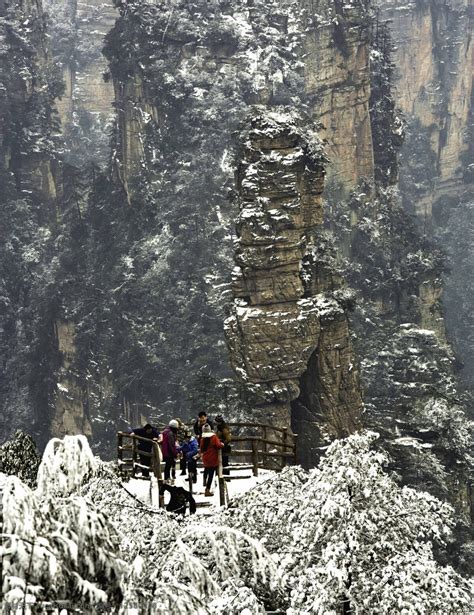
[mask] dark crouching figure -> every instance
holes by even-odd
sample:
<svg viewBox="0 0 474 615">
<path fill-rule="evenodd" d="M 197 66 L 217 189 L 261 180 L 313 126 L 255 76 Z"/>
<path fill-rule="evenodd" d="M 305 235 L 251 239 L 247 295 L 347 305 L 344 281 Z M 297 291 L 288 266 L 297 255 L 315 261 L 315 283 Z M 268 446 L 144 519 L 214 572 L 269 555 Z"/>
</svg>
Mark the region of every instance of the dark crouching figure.
<svg viewBox="0 0 474 615">
<path fill-rule="evenodd" d="M 231 452 L 231 433 L 229 428 L 222 415 L 218 415 L 215 419 L 216 423 L 216 435 L 224 445 L 222 452 L 222 457 L 223 475 L 230 475 L 229 464 L 229 455 Z"/>
<path fill-rule="evenodd" d="M 149 477 L 149 470 L 151 466 L 151 456 L 153 441 L 158 441 L 159 435 L 160 435 L 159 431 L 150 424 L 148 423 L 142 427 L 138 427 L 131 432 L 131 435 L 135 435 L 146 440 L 137 440 L 137 449 L 141 466 L 147 466 L 141 468 L 142 476 Z M 149 453 L 147 454 L 143 454 L 141 453 Z"/>
<path fill-rule="evenodd" d="M 210 426 L 207 424 L 203 426 L 202 435 L 200 442 L 200 449 L 202 462 L 204 466 L 204 476 L 205 496 L 212 496 L 211 488 L 214 476 L 218 466 L 218 450 L 224 447 L 224 445 L 212 431 Z"/>
<path fill-rule="evenodd" d="M 187 505 L 189 504 L 190 515 L 196 513 L 196 504 L 194 499 L 190 493 L 183 488 L 164 484 L 160 488 L 160 494 L 162 497 L 167 490 L 170 494 L 170 500 L 166 507 L 166 511 L 184 515 L 185 515 Z"/>
</svg>

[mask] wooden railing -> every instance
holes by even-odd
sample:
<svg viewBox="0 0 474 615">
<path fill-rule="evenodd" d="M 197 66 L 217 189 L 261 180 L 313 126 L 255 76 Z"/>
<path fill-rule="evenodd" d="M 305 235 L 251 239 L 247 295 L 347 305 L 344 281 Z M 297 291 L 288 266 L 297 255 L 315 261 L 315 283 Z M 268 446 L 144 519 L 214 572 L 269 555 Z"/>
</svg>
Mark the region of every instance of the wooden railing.
<svg viewBox="0 0 474 615">
<path fill-rule="evenodd" d="M 149 476 L 137 475 L 136 470 L 146 470 L 153 473 L 158 483 L 159 503 L 160 508 L 164 506 L 164 500 L 161 494 L 161 487 L 163 483 L 162 467 L 163 461 L 161 447 L 156 440 L 151 440 L 152 448 L 151 453 L 139 449 L 137 445 L 138 441 L 143 441 L 149 444 L 150 440 L 134 434 L 123 432 L 118 432 L 117 437 L 117 453 L 119 470 L 124 473 L 130 473 L 133 478 L 139 478 L 149 480 Z M 150 465 L 143 465 L 138 459 L 139 456 L 151 459 Z M 152 484 L 150 480 L 150 499 L 151 495 Z M 131 456 L 124 457 L 124 453 Z"/>
<path fill-rule="evenodd" d="M 282 428 L 255 422 L 234 422 L 227 424 L 232 434 L 232 450 L 229 455 L 232 459 L 239 458 L 244 463 L 250 464 L 254 476 L 258 476 L 259 469 L 265 469 L 280 470 L 285 466 L 296 462 L 296 451 L 297 435 L 292 433 L 288 428 Z M 153 440 L 151 453 L 139 449 L 138 442 L 145 441 L 149 444 L 150 440 L 130 433 L 118 432 L 117 437 L 117 453 L 119 469 L 135 478 L 149 480 L 149 476 L 143 476 L 143 470 L 152 472 L 158 483 L 158 489 L 160 494 L 163 481 L 162 467 L 163 461 L 161 447 L 157 441 Z M 218 479 L 220 504 L 224 506 L 227 502 L 227 493 L 226 482 L 229 478 L 224 472 L 222 464 L 222 451 L 219 449 L 219 462 L 217 474 Z M 140 456 L 151 459 L 150 466 L 142 464 L 139 459 Z M 241 434 L 242 430 L 257 431 L 261 433 Z M 163 496 L 159 495 L 159 506 L 163 507 L 164 503 Z M 188 481 L 191 494 L 193 489 L 192 481 Z M 229 466 L 230 469 L 238 467 L 235 463 Z M 152 488 L 150 480 L 150 498 Z M 236 444 L 243 447 L 236 448 Z M 140 470 L 139 476 L 136 470 Z"/>
<path fill-rule="evenodd" d="M 242 449 L 232 448 L 231 456 L 243 457 L 251 461 L 253 468 L 253 474 L 257 477 L 259 468 L 270 469 L 281 469 L 289 464 L 296 463 L 296 457 L 297 435 L 292 433 L 288 428 L 281 428 L 265 424 L 253 422 L 236 422 L 232 423 L 228 423 L 231 433 L 236 434 L 242 429 L 260 430 L 261 435 L 232 435 L 232 440 L 231 444 L 238 443 L 248 443 L 250 448 Z M 274 435 L 270 432 L 274 432 L 278 435 Z"/>
</svg>

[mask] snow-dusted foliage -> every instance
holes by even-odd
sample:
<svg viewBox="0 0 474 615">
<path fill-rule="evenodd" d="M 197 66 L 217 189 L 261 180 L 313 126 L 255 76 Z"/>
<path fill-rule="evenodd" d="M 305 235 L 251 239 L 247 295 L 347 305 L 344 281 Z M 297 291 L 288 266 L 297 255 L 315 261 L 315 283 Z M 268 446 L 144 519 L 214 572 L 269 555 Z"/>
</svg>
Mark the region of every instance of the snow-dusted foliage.
<svg viewBox="0 0 474 615">
<path fill-rule="evenodd" d="M 0 473 L 17 476 L 26 484 L 30 487 L 36 486 L 37 473 L 40 462 L 40 457 L 33 439 L 27 434 L 18 430 L 15 434 L 13 439 L 0 446 Z"/>
<path fill-rule="evenodd" d="M 202 612 L 219 613 L 226 612 L 226 600 L 222 601 L 222 596 L 227 595 L 227 604 L 231 603 L 239 613 L 242 607 L 240 589 L 245 586 L 244 599 L 258 605 L 257 593 L 261 598 L 265 589 L 279 591 L 276 565 L 259 541 L 238 530 L 226 526 L 220 527 L 213 524 L 196 524 L 190 526 L 180 534 L 171 550 L 161 557 L 152 578 L 155 582 L 154 597 L 163 603 L 163 613 L 179 604 L 184 605 L 176 612 L 193 613 L 191 606 L 204 608 Z M 227 588 L 223 589 L 223 583 Z"/>
<path fill-rule="evenodd" d="M 96 507 L 107 510 L 109 519 L 117 528 L 121 537 L 119 556 L 127 562 L 129 572 L 124 576 L 122 585 L 124 596 L 121 609 L 125 614 L 128 608 L 139 608 L 141 613 L 150 608 L 156 613 L 199 614 L 222 613 L 239 613 L 245 608 L 250 608 L 252 613 L 264 612 L 262 598 L 265 593 L 279 592 L 277 567 L 259 539 L 239 530 L 213 522 L 212 515 L 208 521 L 197 523 L 196 519 L 178 517 L 142 504 L 122 486 L 109 466 L 101 465 L 97 474 L 82 488 L 81 493 L 92 499 Z"/>
<path fill-rule="evenodd" d="M 4 537 L 2 552 L 4 567 L 4 595 L 13 602 L 23 599 L 26 591 L 29 600 L 64 598 L 84 609 L 106 601 L 123 614 L 134 608 L 142 612 L 207 615 L 261 614 L 268 610 L 280 610 L 288 615 L 340 613 L 343 608 L 356 614 L 415 613 L 419 614 L 466 613 L 471 600 L 469 583 L 449 567 L 439 566 L 433 555 L 433 545 L 448 541 L 453 523 L 452 508 L 429 495 L 398 486 L 385 471 L 386 457 L 370 449 L 377 435 L 359 434 L 331 444 L 319 468 L 308 473 L 298 467 L 288 468 L 234 501 L 229 509 L 212 511 L 201 522 L 198 517 L 178 517 L 136 499 L 120 481 L 112 466 L 99 462 L 80 489 L 70 495 L 59 495 L 58 489 L 43 493 L 29 490 L 17 477 L 3 477 Z M 78 462 L 73 455 L 63 455 L 64 465 Z"/>
<path fill-rule="evenodd" d="M 38 491 L 45 495 L 68 495 L 82 485 L 87 477 L 93 472 L 96 463 L 87 440 L 86 436 L 66 436 L 62 439 L 55 438 L 50 440 L 44 452 L 38 472 Z"/>
<path fill-rule="evenodd" d="M 462 519 L 469 511 L 467 485 L 471 458 L 469 454 L 470 424 L 468 418 L 470 402 L 461 394 L 455 371 L 455 357 L 445 341 L 440 301 L 445 259 L 433 242 L 422 236 L 413 221 L 402 209 L 397 188 L 377 188 L 363 183 L 352 194 L 346 207 L 341 205 L 335 193 L 328 189 L 329 202 L 327 207 L 328 229 L 323 233 L 317 257 L 331 274 L 344 278 L 353 294 L 354 304 L 350 315 L 355 349 L 359 358 L 365 405 L 364 425 L 381 433 L 381 444 L 392 458 L 392 466 L 404 484 L 426 490 L 439 497 L 446 498 L 456 505 Z M 337 253 L 341 245 L 347 246 L 347 257 Z M 436 412 L 430 411 L 435 402 Z"/>
<path fill-rule="evenodd" d="M 92 456 L 87 441 L 83 438 L 68 437 L 64 442 L 52 441 L 46 452 L 40 469 L 39 486 L 34 492 L 15 476 L 8 477 L 1 475 L 2 504 L 3 522 L 1 556 L 3 568 L 2 591 L 7 603 L 13 604 L 26 600 L 30 602 L 48 600 L 66 599 L 86 607 L 101 603 L 115 604 L 121 599 L 120 580 L 123 562 L 117 557 L 117 533 L 103 513 L 97 509 L 87 500 L 73 492 L 90 474 Z"/>
<path fill-rule="evenodd" d="M 318 613 L 336 612 L 338 604 L 346 603 L 357 613 L 413 612 L 428 613 L 442 612 L 449 605 L 450 612 L 464 613 L 470 602 L 468 588 L 451 568 L 439 568 L 435 562 L 429 541 L 445 541 L 453 524 L 452 511 L 449 506 L 426 494 L 420 494 L 409 488 L 396 488 L 394 481 L 384 473 L 382 466 L 385 458 L 369 449 L 370 436 L 354 436 L 347 441 L 333 444 L 314 482 L 309 481 L 307 496 L 312 500 L 312 511 L 308 506 L 296 513 L 292 532 L 294 549 L 301 543 L 309 546 L 302 553 L 291 556 L 286 564 L 289 583 L 293 586 L 291 614 L 307 610 Z M 306 570 L 306 576 L 294 575 L 294 559 L 299 570 Z"/>
<path fill-rule="evenodd" d="M 338 613 L 342 607 L 357 613 L 467 613 L 471 598 L 469 584 L 449 567 L 440 567 L 433 558 L 432 543 L 443 543 L 449 536 L 453 525 L 452 508 L 431 496 L 405 487 L 400 489 L 391 477 L 384 472 L 385 456 L 370 449 L 374 434 L 353 436 L 330 446 L 320 468 L 307 474 L 290 469 L 246 495 L 224 515 L 228 523 L 250 532 L 262 532 L 271 553 L 281 564 L 282 583 L 287 586 L 290 596 L 288 613 Z M 265 512 L 259 510 L 260 496 Z M 277 535 L 275 540 L 272 530 L 275 526 Z"/>
<path fill-rule="evenodd" d="M 288 539 L 288 507 L 296 504 L 295 495 L 301 492 L 308 481 L 308 473 L 300 467 L 286 467 L 281 473 L 265 482 L 251 491 L 235 502 L 231 502 L 228 510 L 224 514 L 225 523 L 241 528 L 255 538 L 261 537 L 269 551 L 273 552 L 278 551 Z M 251 519 L 248 512 L 252 510 Z M 267 532 L 270 527 L 272 532 Z"/>
<path fill-rule="evenodd" d="M 472 453 L 472 447 L 474 426 L 472 422 L 467 420 L 465 414 L 459 407 L 454 404 L 450 404 L 449 400 L 437 398 L 429 398 L 421 407 L 415 411 L 416 415 L 415 419 L 421 432 L 436 433 L 436 439 L 433 445 L 451 454 L 454 459 L 465 459 L 471 466 L 473 462 Z"/>
</svg>

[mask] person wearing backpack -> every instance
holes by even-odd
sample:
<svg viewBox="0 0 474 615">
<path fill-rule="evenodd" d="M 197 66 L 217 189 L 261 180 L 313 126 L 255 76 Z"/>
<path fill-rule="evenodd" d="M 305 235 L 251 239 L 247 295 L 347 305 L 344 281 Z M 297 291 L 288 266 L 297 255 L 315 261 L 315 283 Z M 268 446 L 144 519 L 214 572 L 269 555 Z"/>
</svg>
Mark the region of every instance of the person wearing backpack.
<svg viewBox="0 0 474 615">
<path fill-rule="evenodd" d="M 137 441 L 137 451 L 139 456 L 141 473 L 142 477 L 149 477 L 152 459 L 151 455 L 152 451 L 153 441 L 158 442 L 160 432 L 150 424 L 148 423 L 141 427 L 137 427 L 130 432 L 130 435 L 135 435 L 140 437 L 141 439 Z"/>
<path fill-rule="evenodd" d="M 201 458 L 204 468 L 205 496 L 209 497 L 213 496 L 211 488 L 215 472 L 218 468 L 219 461 L 218 456 L 218 450 L 223 448 L 224 444 L 219 439 L 208 424 L 205 424 L 202 428 L 202 436 L 200 440 L 200 448 Z"/>
</svg>

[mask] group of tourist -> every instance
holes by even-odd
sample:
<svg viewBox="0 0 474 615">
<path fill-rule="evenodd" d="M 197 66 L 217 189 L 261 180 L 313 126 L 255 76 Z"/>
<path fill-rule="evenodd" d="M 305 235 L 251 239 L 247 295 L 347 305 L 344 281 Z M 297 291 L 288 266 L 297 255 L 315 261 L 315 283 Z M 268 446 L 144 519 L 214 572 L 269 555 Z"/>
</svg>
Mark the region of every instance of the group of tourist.
<svg viewBox="0 0 474 615">
<path fill-rule="evenodd" d="M 197 462 L 200 458 L 204 468 L 203 478 L 204 496 L 213 496 L 211 489 L 214 477 L 219 465 L 219 458 L 218 451 L 222 449 L 222 457 L 223 473 L 228 475 L 229 455 L 231 451 L 231 433 L 222 415 L 217 415 L 214 422 L 208 417 L 206 412 L 201 411 L 193 427 L 194 435 L 188 427 L 179 419 L 172 419 L 162 432 L 148 423 L 142 427 L 135 429 L 130 433 L 144 439 L 138 440 L 137 448 L 143 476 L 148 477 L 150 469 L 153 441 L 160 443 L 164 464 L 164 482 L 168 485 L 174 485 L 176 474 L 176 462 L 179 458 L 181 475 L 189 474 L 189 478 L 193 483 L 197 483 Z"/>
</svg>

